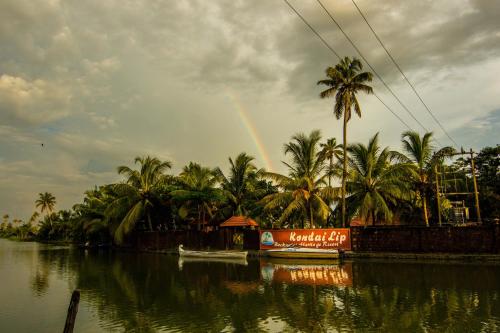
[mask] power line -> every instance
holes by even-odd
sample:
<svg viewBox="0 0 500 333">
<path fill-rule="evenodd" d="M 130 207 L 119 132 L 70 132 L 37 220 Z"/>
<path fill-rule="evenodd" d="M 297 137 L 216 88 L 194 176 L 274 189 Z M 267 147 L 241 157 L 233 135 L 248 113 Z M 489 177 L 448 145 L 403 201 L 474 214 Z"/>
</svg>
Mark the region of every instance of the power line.
<svg viewBox="0 0 500 333">
<path fill-rule="evenodd" d="M 320 0 L 316 0 L 318 3 L 336 25 L 346 38 L 361 57 L 370 68 L 377 77 L 394 97 L 410 116 L 427 132 L 430 132 L 426 128 L 413 114 L 399 98 L 378 73 L 371 65 L 359 49 L 351 39 L 345 32 L 340 25 L 326 8 L 321 2 Z"/>
<path fill-rule="evenodd" d="M 340 61 L 341 57 L 338 54 L 322 37 L 307 21 L 287 0 L 283 0 L 301 19 L 306 25 L 323 43 Z M 400 117 L 374 92 L 373 93 L 378 100 L 402 123 L 410 130 L 414 130 Z"/>
<path fill-rule="evenodd" d="M 396 117 L 411 131 L 413 131 L 413 129 L 400 117 L 381 99 L 378 95 L 374 93 L 375 97 L 393 114 Z"/>
<path fill-rule="evenodd" d="M 324 40 L 321 36 L 305 19 L 287 0 L 284 0 L 287 5 L 299 16 L 306 25 L 310 28 L 312 32 L 316 34 L 316 35 L 330 51 L 332 51 L 339 59 L 341 58 L 335 50 Z"/>
<path fill-rule="evenodd" d="M 427 111 L 440 127 L 449 139 L 458 147 L 457 143 L 450 135 L 445 129 L 441 123 L 423 100 L 419 93 L 417 91 L 414 86 L 409 80 L 399 65 L 393 57 L 372 27 L 363 13 L 359 7 L 354 0 L 351 0 L 354 5 L 357 9 L 359 13 L 366 23 L 374 35 L 389 57 L 394 64 L 402 75 L 413 91 L 424 106 Z"/>
</svg>

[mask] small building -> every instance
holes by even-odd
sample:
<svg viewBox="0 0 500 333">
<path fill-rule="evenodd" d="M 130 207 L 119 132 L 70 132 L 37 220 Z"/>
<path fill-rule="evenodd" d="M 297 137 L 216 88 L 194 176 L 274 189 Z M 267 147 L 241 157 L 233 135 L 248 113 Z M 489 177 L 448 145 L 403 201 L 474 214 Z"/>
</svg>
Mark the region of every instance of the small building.
<svg viewBox="0 0 500 333">
<path fill-rule="evenodd" d="M 259 227 L 258 223 L 254 220 L 249 217 L 243 216 L 233 216 L 227 220 L 221 224 L 220 223 L 220 227 L 230 227 L 249 228 L 253 229 Z"/>
<path fill-rule="evenodd" d="M 233 216 L 227 220 L 220 225 L 221 228 L 231 228 L 229 233 L 232 233 L 232 244 L 234 248 L 244 248 L 245 239 L 244 234 L 244 230 L 252 229 L 251 230 L 259 227 L 258 223 L 254 220 L 248 217 L 244 216 Z"/>
</svg>

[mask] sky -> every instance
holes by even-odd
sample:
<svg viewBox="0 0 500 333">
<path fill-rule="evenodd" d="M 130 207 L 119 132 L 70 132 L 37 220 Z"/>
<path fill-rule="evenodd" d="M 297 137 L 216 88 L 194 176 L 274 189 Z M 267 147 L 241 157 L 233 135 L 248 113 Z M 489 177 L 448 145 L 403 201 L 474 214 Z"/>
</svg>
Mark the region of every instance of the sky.
<svg viewBox="0 0 500 333">
<path fill-rule="evenodd" d="M 255 157 L 257 166 L 285 173 L 283 146 L 295 134 L 320 129 L 324 138 L 335 137 L 341 142 L 342 123 L 333 117 L 333 100 L 318 98 L 322 87 L 315 84 L 325 77 L 325 69 L 339 61 L 282 0 L 166 0 L 162 1 L 90 0 L 1 0 L 0 6 L 0 213 L 27 220 L 35 208 L 34 203 L 40 191 L 55 194 L 58 209 L 67 209 L 81 200 L 86 189 L 121 180 L 115 169 L 120 165 L 132 166 L 135 156 L 151 155 L 173 163 L 172 173 L 176 174 L 191 160 L 207 166 L 228 169 L 228 158 L 244 151 Z M 424 100 L 459 146 L 476 149 L 499 144 L 500 111 L 500 2 L 487 0 L 383 1 L 355 0 L 379 36 Z M 350 0 L 321 0 L 326 7 L 376 70 L 426 129 L 435 133 L 436 148 L 452 144 L 424 108 L 385 53 Z M 401 133 L 408 129 L 374 97 L 361 95 L 362 118 L 353 117 L 348 126 L 348 142 L 366 142 L 378 131 L 383 145 L 401 149 Z M 359 56 L 315 0 L 288 0 L 341 56 Z M 372 83 L 376 93 L 414 130 L 424 132 L 376 78 Z"/>
</svg>

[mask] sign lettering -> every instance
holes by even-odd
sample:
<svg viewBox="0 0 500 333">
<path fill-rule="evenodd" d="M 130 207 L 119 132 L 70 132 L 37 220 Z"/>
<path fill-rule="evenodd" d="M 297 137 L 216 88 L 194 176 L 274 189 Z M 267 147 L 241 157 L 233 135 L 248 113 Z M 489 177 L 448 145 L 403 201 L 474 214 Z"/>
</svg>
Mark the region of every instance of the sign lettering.
<svg viewBox="0 0 500 333">
<path fill-rule="evenodd" d="M 336 228 L 334 229 L 301 229 L 261 230 L 260 233 L 260 249 L 264 250 L 291 247 L 319 248 L 326 249 L 351 250 L 350 231 L 348 228 Z"/>
</svg>

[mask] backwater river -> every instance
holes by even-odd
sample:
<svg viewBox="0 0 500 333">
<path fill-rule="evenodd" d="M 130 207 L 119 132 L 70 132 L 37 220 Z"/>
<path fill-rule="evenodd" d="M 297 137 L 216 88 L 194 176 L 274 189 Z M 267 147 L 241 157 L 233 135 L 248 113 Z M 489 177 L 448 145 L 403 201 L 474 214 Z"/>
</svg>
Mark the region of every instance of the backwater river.
<svg viewBox="0 0 500 333">
<path fill-rule="evenodd" d="M 388 332 L 500 332 L 500 265 L 395 261 L 346 261 L 341 264 L 322 262 L 252 259 L 226 262 L 182 260 L 173 255 L 85 250 L 61 246 L 17 242 L 0 239 L 0 332 L 62 332 L 72 290 L 81 290 L 81 299 L 74 332 Z"/>
</svg>

